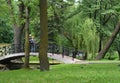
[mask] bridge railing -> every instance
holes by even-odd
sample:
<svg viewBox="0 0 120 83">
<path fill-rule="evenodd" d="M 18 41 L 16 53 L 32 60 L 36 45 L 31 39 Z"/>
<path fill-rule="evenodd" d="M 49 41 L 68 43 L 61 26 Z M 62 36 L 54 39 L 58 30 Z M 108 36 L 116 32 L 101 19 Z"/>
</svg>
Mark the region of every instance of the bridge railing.
<svg viewBox="0 0 120 83">
<path fill-rule="evenodd" d="M 0 56 L 4 56 L 5 55 L 13 53 L 12 52 L 12 50 L 11 45 L 7 45 L 9 46 L 1 46 L 0 49 Z"/>
<path fill-rule="evenodd" d="M 50 44 L 49 46 L 48 44 L 48 52 L 51 53 L 53 54 L 51 55 L 57 54 L 61 54 L 63 58 L 65 55 L 69 56 L 73 56 L 72 57 L 74 56 L 72 55 L 76 56 L 76 54 L 79 52 L 75 53 L 75 55 L 74 55 L 75 50 L 76 49 L 66 47 L 60 46 L 54 44 Z M 16 44 L 18 45 L 14 44 L 10 44 L 12 45 L 5 46 L 1 46 L 0 49 L 0 56 L 9 55 L 7 54 L 17 53 L 24 52 L 25 51 L 24 47 L 25 49 L 24 44 Z M 30 52 L 38 52 L 39 50 L 39 45 L 38 44 L 34 44 L 32 47 L 30 44 Z"/>
<path fill-rule="evenodd" d="M 24 52 L 24 45 L 21 45 L 17 44 L 19 45 L 12 44 L 10 45 L 8 45 L 0 46 L 0 56 L 2 56 L 15 53 Z"/>
<path fill-rule="evenodd" d="M 61 57 L 68 56 L 73 56 L 73 52 L 75 51 L 74 48 L 72 48 L 61 46 L 53 45 L 49 45 L 48 48 L 48 52 L 51 53 L 53 54 L 51 55 L 57 54 L 61 54 L 63 56 Z"/>
</svg>

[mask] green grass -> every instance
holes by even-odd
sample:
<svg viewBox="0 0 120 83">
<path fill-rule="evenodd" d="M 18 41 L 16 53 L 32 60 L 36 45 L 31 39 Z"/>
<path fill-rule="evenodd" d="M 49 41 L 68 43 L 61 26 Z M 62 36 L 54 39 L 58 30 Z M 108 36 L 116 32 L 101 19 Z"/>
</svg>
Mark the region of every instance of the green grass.
<svg viewBox="0 0 120 83">
<path fill-rule="evenodd" d="M 117 65 L 119 64 L 89 64 L 85 65 L 75 64 L 62 64 L 60 65 L 51 66 L 50 68 L 50 71 L 42 72 L 39 71 L 41 70 L 23 70 L 25 69 L 10 71 L 0 72 L 0 83 L 120 83 L 120 66 Z"/>
</svg>

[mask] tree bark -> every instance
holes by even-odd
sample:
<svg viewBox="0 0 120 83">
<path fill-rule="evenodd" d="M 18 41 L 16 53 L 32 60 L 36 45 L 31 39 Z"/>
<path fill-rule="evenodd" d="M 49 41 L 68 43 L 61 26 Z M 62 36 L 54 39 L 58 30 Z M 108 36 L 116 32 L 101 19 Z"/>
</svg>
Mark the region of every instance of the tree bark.
<svg viewBox="0 0 120 83">
<path fill-rule="evenodd" d="M 25 57 L 24 68 L 28 69 L 29 67 L 29 57 L 30 49 L 29 36 L 29 8 L 27 7 L 25 8 L 26 14 L 26 18 L 25 31 Z"/>
<path fill-rule="evenodd" d="M 119 24 L 117 24 L 115 29 L 112 34 L 110 38 L 103 49 L 99 52 L 96 58 L 96 60 L 102 59 L 105 55 L 109 49 L 113 42 L 120 30 L 120 22 L 117 23 Z"/>
<path fill-rule="evenodd" d="M 119 59 L 120 61 L 120 49 L 117 49 Z"/>
<path fill-rule="evenodd" d="M 40 39 L 40 45 L 39 48 L 40 46 L 39 53 L 40 66 L 40 70 L 43 71 L 49 70 L 49 62 L 47 57 L 48 45 L 48 31 L 47 16 L 47 0 L 38 0 L 40 1 L 39 4 L 40 2 L 39 8 L 40 6 L 40 28 L 41 32 Z"/>
<path fill-rule="evenodd" d="M 13 26 L 14 32 L 14 52 L 16 53 L 21 52 L 21 42 L 22 36 L 21 35 L 23 34 L 23 30 L 16 25 L 18 24 L 14 24 Z"/>
<path fill-rule="evenodd" d="M 102 48 L 102 34 L 100 34 L 99 46 L 98 52 L 100 52 Z"/>
<path fill-rule="evenodd" d="M 120 51 L 118 51 L 119 61 L 120 59 Z"/>
<path fill-rule="evenodd" d="M 24 4 L 22 0 L 19 0 L 20 2 L 19 6 L 18 4 L 19 9 L 18 13 L 19 11 L 18 19 L 19 17 L 19 21 L 20 23 L 15 22 L 15 25 L 17 25 L 17 27 L 14 27 L 14 40 L 15 48 L 15 52 L 19 52 L 23 51 L 22 45 L 21 41 L 22 42 L 23 31 L 25 26 L 25 22 L 23 22 L 23 19 L 25 19 L 24 16 L 25 12 L 24 14 L 25 7 Z"/>
<path fill-rule="evenodd" d="M 10 8 L 10 12 L 12 17 L 13 24 L 14 36 L 14 52 L 17 53 L 15 52 L 20 52 L 21 50 L 21 44 L 23 32 L 24 27 L 25 23 L 21 23 L 22 20 L 23 20 L 24 16 L 24 5 L 22 1 L 23 0 L 18 0 L 22 3 L 19 4 L 19 13 L 20 13 L 18 17 L 20 22 L 20 23 L 17 23 L 16 19 L 14 15 L 14 9 L 12 5 L 12 1 L 10 0 L 8 0 L 8 4 Z"/>
</svg>

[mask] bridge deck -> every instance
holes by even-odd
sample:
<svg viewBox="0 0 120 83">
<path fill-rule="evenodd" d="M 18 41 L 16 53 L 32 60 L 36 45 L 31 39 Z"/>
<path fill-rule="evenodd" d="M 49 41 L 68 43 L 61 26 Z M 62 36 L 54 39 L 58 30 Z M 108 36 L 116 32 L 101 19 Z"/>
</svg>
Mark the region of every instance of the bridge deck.
<svg viewBox="0 0 120 83">
<path fill-rule="evenodd" d="M 76 59 L 75 58 L 73 62 L 72 57 L 66 56 L 64 56 L 64 59 L 61 54 L 56 54 L 48 53 L 48 57 L 62 62 L 67 64 L 70 63 L 74 63 L 80 61 L 80 60 Z M 26 56 L 25 55 L 25 53 L 13 53 L 15 54 L 11 54 L 3 56 L 0 57 L 0 62 L 10 60 L 16 59 L 22 57 Z M 31 52 L 30 55 L 37 56 L 38 56 L 38 53 L 35 53 Z"/>
</svg>

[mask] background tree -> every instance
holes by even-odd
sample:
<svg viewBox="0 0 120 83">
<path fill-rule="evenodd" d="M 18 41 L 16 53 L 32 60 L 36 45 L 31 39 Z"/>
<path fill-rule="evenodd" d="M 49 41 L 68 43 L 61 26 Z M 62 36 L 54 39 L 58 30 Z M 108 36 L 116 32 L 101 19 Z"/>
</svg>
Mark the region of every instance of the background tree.
<svg viewBox="0 0 120 83">
<path fill-rule="evenodd" d="M 74 49 L 77 48 L 77 50 L 81 50 L 87 52 L 91 57 L 91 53 L 92 54 L 91 58 L 96 57 L 96 54 L 101 51 L 104 47 L 108 39 L 112 34 L 118 21 L 119 21 L 120 7 L 119 0 L 105 0 L 107 1 L 101 0 L 49 0 L 48 3 L 47 10 L 48 8 L 48 39 L 48 43 L 51 44 L 56 44 L 60 46 L 70 47 Z M 24 0 L 7 0 L 7 3 L 6 2 L 5 0 L 1 0 L 0 3 L 0 13 L 0 33 L 2 42 L 8 42 L 2 40 L 7 39 L 9 40 L 8 36 L 4 36 L 5 33 L 8 32 L 11 34 L 13 32 L 14 34 L 14 44 L 21 44 L 22 42 L 23 33 L 25 24 L 25 7 L 24 3 L 28 1 L 27 0 L 23 1 Z M 39 41 L 40 43 L 40 38 L 38 37 L 40 34 L 42 32 L 37 30 L 40 29 L 40 21 L 38 17 L 40 16 L 39 11 L 39 0 L 31 0 L 29 6 L 30 4 L 30 16 L 29 14 L 30 20 L 30 24 L 29 22 L 30 28 L 30 33 L 34 36 L 38 43 Z M 111 47 L 109 49 L 113 51 L 108 51 L 108 53 L 111 52 L 118 52 L 118 56 L 120 54 L 119 49 L 120 51 L 119 44 L 119 33 L 116 37 L 114 42 L 110 43 Z M 7 4 L 8 2 L 10 10 L 9 12 L 8 9 Z M 12 32 L 10 28 L 10 27 L 14 27 Z M 12 20 L 8 20 L 10 16 Z M 11 15 L 8 14 L 11 13 Z"/>
<path fill-rule="evenodd" d="M 1 11 L 0 16 L 0 43 L 12 43 L 13 39 L 13 33 L 11 23 L 10 21 L 9 10 L 7 3 L 5 0 L 0 0 L 0 13 Z M 6 33 L 7 33 L 7 34 L 6 35 Z"/>
<path fill-rule="evenodd" d="M 100 51 L 97 56 L 96 59 L 102 59 L 105 55 L 108 50 L 112 44 L 120 30 L 120 24 L 119 22 L 116 26 L 116 27 L 111 36 L 109 40 L 106 44 L 104 48 L 102 48 L 104 49 Z"/>
<path fill-rule="evenodd" d="M 119 13 L 118 9 L 119 11 L 119 4 L 115 3 L 118 2 L 113 0 L 113 2 L 108 1 L 108 3 L 104 3 L 104 1 L 101 2 L 101 8 L 104 7 L 104 11 L 101 12 L 102 16 L 101 14 L 101 18 L 104 18 L 102 19 L 101 20 L 101 25 L 105 27 L 110 27 L 106 30 L 106 28 L 105 28 L 106 32 L 105 30 L 106 34 L 108 32 L 112 33 L 112 36 L 111 33 L 108 37 L 111 35 L 110 39 L 109 40 L 106 44 L 106 46 L 102 49 L 104 50 L 101 50 L 96 58 L 97 59 L 105 58 L 104 57 L 110 47 L 114 42 L 112 41 L 114 41 L 116 37 L 119 32 L 119 22 L 117 25 L 117 21 L 120 21 L 118 19 Z M 104 6 L 102 5 L 105 4 Z M 114 23 L 113 21 L 114 19 Z M 115 31 L 114 29 L 115 27 Z M 113 30 L 113 34 L 112 32 Z M 114 28 L 111 28 L 112 27 Z"/>
<path fill-rule="evenodd" d="M 11 19 L 11 20 L 13 27 L 14 34 L 14 38 L 15 52 L 19 52 L 19 51 L 21 47 L 23 34 L 24 26 L 25 25 L 24 18 L 24 11 L 25 9 L 23 1 L 21 0 L 16 1 L 12 0 L 8 0 L 8 4 L 10 9 Z"/>
</svg>

